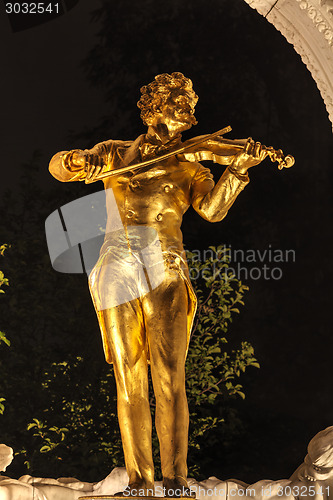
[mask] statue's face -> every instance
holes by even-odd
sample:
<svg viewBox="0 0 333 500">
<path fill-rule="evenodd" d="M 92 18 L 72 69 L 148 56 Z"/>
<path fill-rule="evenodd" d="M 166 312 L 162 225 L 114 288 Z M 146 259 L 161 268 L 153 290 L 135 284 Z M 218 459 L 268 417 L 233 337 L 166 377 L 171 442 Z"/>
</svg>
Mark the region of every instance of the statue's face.
<svg viewBox="0 0 333 500">
<path fill-rule="evenodd" d="M 194 116 L 194 108 L 191 108 L 186 97 L 187 96 L 179 95 L 176 99 L 163 105 L 159 113 L 156 114 L 151 124 L 156 130 L 161 131 L 171 139 L 177 136 L 186 130 L 191 128 L 192 125 L 196 123 Z"/>
<path fill-rule="evenodd" d="M 171 136 L 175 136 L 184 131 L 191 128 L 192 124 L 189 118 L 190 118 L 187 112 L 184 112 L 184 110 L 173 105 L 168 104 L 163 107 L 162 114 L 162 119 L 169 131 Z"/>
</svg>

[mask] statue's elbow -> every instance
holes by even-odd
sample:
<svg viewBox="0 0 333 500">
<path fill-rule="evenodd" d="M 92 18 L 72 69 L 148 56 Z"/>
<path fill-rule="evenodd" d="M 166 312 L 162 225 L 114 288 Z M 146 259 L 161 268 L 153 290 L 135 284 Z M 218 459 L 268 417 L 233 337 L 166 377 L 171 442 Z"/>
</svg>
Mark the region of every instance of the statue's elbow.
<svg viewBox="0 0 333 500">
<path fill-rule="evenodd" d="M 216 210 L 209 209 L 205 210 L 202 210 L 200 214 L 204 219 L 211 223 L 220 222 L 225 218 L 227 214 L 227 210 Z"/>
<path fill-rule="evenodd" d="M 226 217 L 227 213 L 228 212 L 222 212 L 224 213 L 219 213 L 214 215 L 210 218 L 210 222 L 216 223 L 214 222 L 220 222 Z"/>
</svg>

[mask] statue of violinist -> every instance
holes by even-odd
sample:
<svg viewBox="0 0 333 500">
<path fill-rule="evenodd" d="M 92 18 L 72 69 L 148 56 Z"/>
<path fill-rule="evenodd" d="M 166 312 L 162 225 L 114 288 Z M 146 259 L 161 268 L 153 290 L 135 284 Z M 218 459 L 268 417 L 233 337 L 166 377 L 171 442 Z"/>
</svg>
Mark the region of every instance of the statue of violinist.
<svg viewBox="0 0 333 500">
<path fill-rule="evenodd" d="M 142 120 L 149 130 L 134 141 L 109 140 L 98 144 L 89 150 L 75 150 L 57 153 L 50 162 L 50 171 L 55 178 L 63 182 L 83 180 L 87 183 L 103 178 L 106 191 L 108 218 L 105 237 L 99 260 L 89 276 L 89 283 L 101 330 L 106 361 L 113 364 L 117 388 L 119 423 L 129 484 L 123 496 L 154 495 L 154 471 L 151 436 L 152 428 L 148 391 L 148 362 L 150 366 L 156 402 L 156 427 L 159 440 L 163 481 L 168 496 L 190 496 L 187 481 L 187 457 L 189 416 L 185 388 L 185 363 L 192 325 L 196 309 L 196 298 L 192 289 L 182 241 L 181 224 L 183 215 L 190 205 L 207 221 L 218 222 L 223 219 L 239 194 L 249 182 L 248 169 L 260 163 L 268 156 L 286 166 L 291 157 L 283 159 L 281 151 L 276 151 L 250 139 L 239 141 L 227 141 L 217 134 L 198 137 L 182 143 L 180 134 L 196 123 L 194 111 L 198 98 L 192 87 L 192 82 L 180 72 L 157 75 L 153 82 L 141 88 L 142 95 L 138 103 Z M 210 169 L 201 166 L 199 160 L 212 160 L 228 166 L 215 186 Z M 113 231 L 111 199 L 115 200 L 124 230 Z M 143 250 L 148 246 L 151 250 L 143 256 Z"/>
</svg>

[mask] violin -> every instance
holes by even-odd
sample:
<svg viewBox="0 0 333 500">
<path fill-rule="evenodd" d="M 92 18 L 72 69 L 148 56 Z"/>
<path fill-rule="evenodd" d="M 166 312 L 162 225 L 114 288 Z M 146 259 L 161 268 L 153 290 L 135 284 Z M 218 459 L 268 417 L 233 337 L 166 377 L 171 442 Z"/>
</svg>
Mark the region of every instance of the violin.
<svg viewBox="0 0 333 500">
<path fill-rule="evenodd" d="M 212 161 L 224 165 L 229 165 L 235 155 L 244 149 L 249 139 L 235 140 L 226 139 L 222 136 L 231 131 L 232 127 L 228 126 L 211 134 L 193 138 L 187 141 L 180 147 L 172 150 L 166 153 L 148 160 L 118 168 L 119 169 L 105 171 L 100 173 L 91 179 L 85 179 L 85 183 L 88 184 L 106 178 L 152 165 L 176 155 L 180 161 L 187 161 L 191 162 L 202 161 Z M 290 155 L 284 155 L 281 149 L 276 150 L 272 147 L 267 147 L 262 144 L 261 149 L 265 151 L 272 162 L 278 162 L 278 166 L 279 170 L 292 167 L 295 162 L 294 157 Z"/>
</svg>

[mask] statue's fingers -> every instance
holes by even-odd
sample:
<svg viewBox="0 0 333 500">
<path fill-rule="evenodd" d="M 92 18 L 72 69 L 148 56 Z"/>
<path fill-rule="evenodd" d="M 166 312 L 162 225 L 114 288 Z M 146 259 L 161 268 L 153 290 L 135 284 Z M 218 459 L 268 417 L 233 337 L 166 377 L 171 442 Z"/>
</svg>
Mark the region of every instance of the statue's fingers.
<svg viewBox="0 0 333 500">
<path fill-rule="evenodd" d="M 269 151 L 264 147 L 263 147 L 260 152 L 260 161 L 262 161 L 269 155 Z"/>
<path fill-rule="evenodd" d="M 95 167 L 96 169 L 95 165 L 89 165 L 88 170 L 87 179 L 92 179 L 90 178 L 94 175 Z"/>
<path fill-rule="evenodd" d="M 265 145 L 261 144 L 260 152 L 259 153 L 259 157 L 260 161 L 262 161 L 269 155 L 269 151 L 271 149 L 265 146 Z"/>
<path fill-rule="evenodd" d="M 93 172 L 92 178 L 96 179 L 97 175 L 98 176 L 102 169 L 102 166 L 101 165 L 97 165 L 96 167 L 95 165 L 94 174 Z"/>
<path fill-rule="evenodd" d="M 88 172 L 89 170 L 89 169 L 93 163 L 93 155 L 89 154 L 87 154 L 85 158 L 85 167 Z"/>
<path fill-rule="evenodd" d="M 92 154 L 91 157 L 91 162 L 94 167 L 95 167 L 99 166 L 100 160 L 99 156 L 95 154 Z"/>
<path fill-rule="evenodd" d="M 255 142 L 253 149 L 253 155 L 256 159 L 260 159 L 261 152 L 262 148 L 262 146 L 260 142 Z"/>
<path fill-rule="evenodd" d="M 249 137 L 245 146 L 244 151 L 246 154 L 251 155 L 253 150 L 254 140 L 250 137 Z"/>
<path fill-rule="evenodd" d="M 85 155 L 84 158 L 84 164 L 83 164 L 85 172 L 88 172 L 89 166 L 89 155 Z"/>
<path fill-rule="evenodd" d="M 256 157 L 260 162 L 264 160 L 270 153 L 270 149 L 272 148 L 269 148 L 259 142 L 257 142 L 255 151 Z"/>
<path fill-rule="evenodd" d="M 88 157 L 88 163 L 89 161 L 88 170 L 87 179 L 90 179 L 95 176 L 96 168 L 99 166 L 100 160 L 99 156 L 95 154 L 89 154 Z"/>
</svg>

